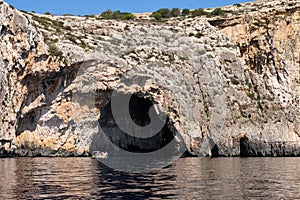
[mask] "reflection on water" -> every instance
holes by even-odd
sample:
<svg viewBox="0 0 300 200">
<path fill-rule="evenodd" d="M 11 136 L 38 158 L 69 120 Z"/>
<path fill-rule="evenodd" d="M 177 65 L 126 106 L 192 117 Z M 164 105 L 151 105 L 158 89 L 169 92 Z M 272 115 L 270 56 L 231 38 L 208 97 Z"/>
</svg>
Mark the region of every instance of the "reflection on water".
<svg viewBox="0 0 300 200">
<path fill-rule="evenodd" d="M 117 172 L 102 168 L 97 161 L 89 158 L 15 158 L 11 159 L 0 159 L 0 199 L 112 199 L 258 199 L 300 199 L 300 158 L 216 158 L 212 159 L 208 158 L 201 159 L 197 158 L 184 158 L 179 160 L 171 166 L 156 172 L 139 174 L 132 174 Z"/>
</svg>

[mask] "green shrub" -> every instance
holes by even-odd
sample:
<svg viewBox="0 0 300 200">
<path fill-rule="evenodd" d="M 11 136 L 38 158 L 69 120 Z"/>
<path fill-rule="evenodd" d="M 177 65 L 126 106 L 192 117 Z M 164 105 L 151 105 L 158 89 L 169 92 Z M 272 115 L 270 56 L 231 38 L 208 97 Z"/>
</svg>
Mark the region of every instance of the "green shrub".
<svg viewBox="0 0 300 200">
<path fill-rule="evenodd" d="M 243 6 L 240 4 L 233 4 L 233 6 L 239 7 Z"/>
<path fill-rule="evenodd" d="M 96 16 L 94 15 L 84 15 L 84 17 L 89 18 L 94 18 Z"/>
<path fill-rule="evenodd" d="M 124 27 L 124 31 L 130 31 L 129 25 L 127 25 Z"/>
<path fill-rule="evenodd" d="M 202 33 L 198 32 L 195 34 L 192 32 L 190 34 L 189 32 L 189 37 L 193 37 L 193 36 L 197 38 L 200 38 L 204 36 Z"/>
<path fill-rule="evenodd" d="M 119 19 L 124 20 L 131 20 L 135 19 L 135 16 L 132 14 L 128 12 L 125 12 L 121 13 L 121 18 Z"/>
<path fill-rule="evenodd" d="M 180 16 L 181 12 L 179 8 L 173 8 L 170 12 L 170 13 L 172 17 L 176 17 Z"/>
<path fill-rule="evenodd" d="M 217 8 L 211 12 L 211 15 L 216 16 L 222 16 L 227 12 L 225 11 L 220 8 Z"/>
<path fill-rule="evenodd" d="M 255 94 L 251 92 L 249 93 L 247 93 L 247 95 L 249 98 L 254 99 L 255 98 Z"/>
<path fill-rule="evenodd" d="M 76 39 L 77 41 L 77 36 L 73 35 L 74 34 L 67 33 L 66 35 L 66 39 L 70 40 L 72 43 L 77 44 Z"/>
<path fill-rule="evenodd" d="M 75 16 L 72 14 L 63 14 L 63 16 Z"/>
<path fill-rule="evenodd" d="M 171 17 L 171 14 L 169 9 L 167 8 L 162 8 L 157 11 L 157 12 L 161 13 L 161 14 L 163 18 L 167 18 Z"/>
<path fill-rule="evenodd" d="M 86 35 L 83 36 L 83 35 L 78 36 L 71 33 L 67 33 L 65 37 L 68 40 L 77 45 L 78 45 L 83 48 L 89 47 L 90 49 L 90 46 L 85 43 L 83 39 L 86 39 Z"/>
<path fill-rule="evenodd" d="M 202 33 L 198 32 L 195 36 L 196 38 L 200 38 L 204 36 Z"/>
<path fill-rule="evenodd" d="M 51 24 L 51 19 L 50 19 L 46 17 L 39 17 L 35 15 L 34 16 L 33 14 L 32 19 L 36 21 L 43 26 L 44 26 L 45 30 L 46 29 L 50 28 L 48 27 L 51 26 L 52 22 Z"/>
<path fill-rule="evenodd" d="M 67 26 L 66 25 L 65 30 L 71 31 L 73 29 L 69 26 Z"/>
<path fill-rule="evenodd" d="M 51 15 L 51 13 L 50 12 L 46 12 L 43 14 L 47 15 Z"/>
<path fill-rule="evenodd" d="M 65 28 L 64 26 L 64 22 L 50 19 L 50 18 L 44 16 L 38 17 L 40 16 L 33 15 L 32 18 L 35 22 L 36 21 L 43 26 L 44 26 L 44 28 L 48 30 L 50 26 L 51 27 L 56 28 L 58 32 L 60 30 L 58 29 Z"/>
<path fill-rule="evenodd" d="M 126 20 L 130 20 L 135 19 L 135 17 L 132 13 L 126 12 L 122 12 L 118 10 L 113 12 L 110 10 L 106 10 L 108 11 L 105 11 L 100 15 L 102 19 L 115 19 Z"/>
<path fill-rule="evenodd" d="M 158 10 L 154 12 L 153 12 L 151 16 L 155 15 L 158 16 L 157 14 L 154 13 L 159 13 L 161 16 L 161 18 L 170 18 L 171 17 L 171 13 L 169 9 L 167 8 L 162 8 Z"/>
<path fill-rule="evenodd" d="M 237 85 L 239 85 L 240 81 L 239 83 L 239 80 L 234 77 L 232 77 L 231 80 L 232 84 Z"/>
<path fill-rule="evenodd" d="M 214 56 L 210 54 L 207 54 L 207 57 L 210 58 L 214 58 Z"/>
<path fill-rule="evenodd" d="M 52 40 L 53 43 L 56 43 L 60 40 L 57 38 Z"/>
<path fill-rule="evenodd" d="M 208 13 L 212 16 L 223 16 L 227 13 L 237 13 L 231 10 L 222 10 L 221 8 L 217 8 L 214 10 L 210 13 Z"/>
<path fill-rule="evenodd" d="M 112 14 L 112 18 L 114 19 L 118 19 L 122 17 L 121 11 L 117 10 L 118 11 L 114 11 Z"/>
<path fill-rule="evenodd" d="M 113 15 L 113 12 L 111 10 L 107 10 L 107 11 L 102 12 L 100 16 L 104 19 L 112 19 Z"/>
<path fill-rule="evenodd" d="M 201 8 L 197 8 L 199 9 L 192 10 L 191 13 L 193 17 L 198 16 L 208 15 L 207 14 L 207 12 L 203 11 L 205 10 Z"/>
<path fill-rule="evenodd" d="M 151 14 L 152 15 L 150 16 L 155 18 L 155 20 L 159 21 L 163 18 L 162 17 L 161 13 L 157 12 L 155 12 Z"/>
<path fill-rule="evenodd" d="M 182 15 L 185 16 L 190 14 L 190 10 L 188 9 L 183 9 L 182 11 Z"/>
<path fill-rule="evenodd" d="M 200 56 L 201 55 L 205 55 L 206 53 L 207 52 L 203 49 L 199 51 Z"/>
<path fill-rule="evenodd" d="M 52 23 L 53 25 L 59 27 L 59 28 L 63 28 L 64 26 L 64 22 L 60 21 L 57 21 L 53 20 Z"/>
<path fill-rule="evenodd" d="M 54 44 L 51 44 L 50 46 L 49 44 L 48 51 L 50 55 L 55 56 L 61 58 L 63 57 L 63 52 L 58 49 Z"/>
</svg>

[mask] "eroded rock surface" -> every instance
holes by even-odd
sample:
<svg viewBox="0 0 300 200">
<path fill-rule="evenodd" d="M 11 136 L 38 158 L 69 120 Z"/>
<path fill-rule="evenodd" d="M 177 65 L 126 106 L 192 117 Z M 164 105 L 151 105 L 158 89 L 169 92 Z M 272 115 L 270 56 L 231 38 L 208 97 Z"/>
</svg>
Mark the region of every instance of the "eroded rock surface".
<svg viewBox="0 0 300 200">
<path fill-rule="evenodd" d="M 87 156 L 94 147 L 93 140 L 100 132 L 107 131 L 112 142 L 123 149 L 147 151 L 162 147 L 169 138 L 168 133 L 178 133 L 185 144 L 188 151 L 193 154 L 198 154 L 208 141 L 212 141 L 217 145 L 207 153 L 222 156 L 277 156 L 300 155 L 299 80 L 299 41 L 300 5 L 299 1 L 280 1 L 248 3 L 224 8 L 233 11 L 225 16 L 209 18 L 204 17 L 171 19 L 166 22 L 154 22 L 147 20 L 126 21 L 100 20 L 95 17 L 53 16 L 23 13 L 0 1 L 0 11 L 1 27 L 0 94 L 1 106 L 0 139 L 12 141 L 12 145 L 0 144 L 1 149 L 22 156 Z M 158 104 L 159 112 L 166 114 L 168 118 L 161 135 L 151 140 L 136 140 L 119 132 L 107 109 L 114 92 L 125 94 L 133 94 L 137 97 L 136 104 L 149 101 Z M 135 113 L 136 122 L 144 125 L 149 120 Z M 142 110 L 137 104 L 137 110 Z"/>
</svg>

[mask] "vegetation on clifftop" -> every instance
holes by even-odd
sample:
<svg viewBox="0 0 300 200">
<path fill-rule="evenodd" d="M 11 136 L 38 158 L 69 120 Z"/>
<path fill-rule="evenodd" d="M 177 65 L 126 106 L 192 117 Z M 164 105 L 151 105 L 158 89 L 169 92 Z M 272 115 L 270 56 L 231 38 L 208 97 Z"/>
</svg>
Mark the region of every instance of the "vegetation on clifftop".
<svg viewBox="0 0 300 200">
<path fill-rule="evenodd" d="M 229 13 L 232 11 L 224 10 L 220 9 L 222 8 L 217 8 L 210 12 L 205 11 L 203 8 L 194 9 L 194 10 L 185 9 L 181 10 L 178 8 L 174 8 L 170 10 L 167 8 L 162 8 L 152 13 L 151 16 L 152 17 L 156 20 L 159 21 L 173 17 L 184 16 L 191 17 L 204 16 L 208 17 L 217 16 L 223 16 L 227 13 Z"/>
<path fill-rule="evenodd" d="M 126 12 L 122 12 L 118 10 L 113 12 L 114 11 L 109 10 L 102 12 L 100 15 L 101 19 L 112 19 L 127 20 L 131 20 L 135 18 L 135 17 L 132 13 Z"/>
<path fill-rule="evenodd" d="M 208 17 L 217 16 L 223 16 L 227 13 L 232 13 L 232 11 L 226 10 L 222 10 L 221 8 L 217 8 L 210 12 L 207 12 L 205 9 L 201 8 L 190 10 L 186 8 L 182 10 L 178 8 L 174 8 L 170 9 L 166 8 L 161 8 L 151 14 L 150 17 L 154 18 L 157 21 L 165 20 L 174 17 L 191 17 L 204 16 Z M 122 12 L 119 10 L 113 11 L 109 9 L 99 14 L 101 15 L 85 15 L 85 17 L 90 18 L 102 19 L 125 20 L 133 20 L 137 17 L 135 15 L 129 12 Z M 32 19 L 36 21 L 40 24 L 46 29 L 49 30 L 49 27 L 52 27 L 58 30 L 61 29 L 65 29 L 70 30 L 70 27 L 64 27 L 64 24 L 60 21 L 53 20 L 45 16 L 48 15 L 53 15 L 49 12 L 45 12 L 43 16 L 34 15 L 33 14 Z M 63 15 L 66 16 L 72 16 L 74 15 L 68 14 Z"/>
</svg>

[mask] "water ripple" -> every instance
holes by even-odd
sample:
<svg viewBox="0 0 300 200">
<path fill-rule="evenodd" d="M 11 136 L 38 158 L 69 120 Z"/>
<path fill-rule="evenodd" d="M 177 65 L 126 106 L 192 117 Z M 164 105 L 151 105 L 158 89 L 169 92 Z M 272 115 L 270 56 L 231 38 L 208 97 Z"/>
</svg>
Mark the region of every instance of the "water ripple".
<svg viewBox="0 0 300 200">
<path fill-rule="evenodd" d="M 177 161 L 173 165 L 152 173 L 134 174 L 113 171 L 103 167 L 95 160 L 88 158 L 14 158 L 12 159 L 0 159 L 0 167 L 1 171 L 0 182 L 0 199 L 300 199 L 300 158 L 218 158 L 212 159 L 184 158 Z"/>
</svg>

